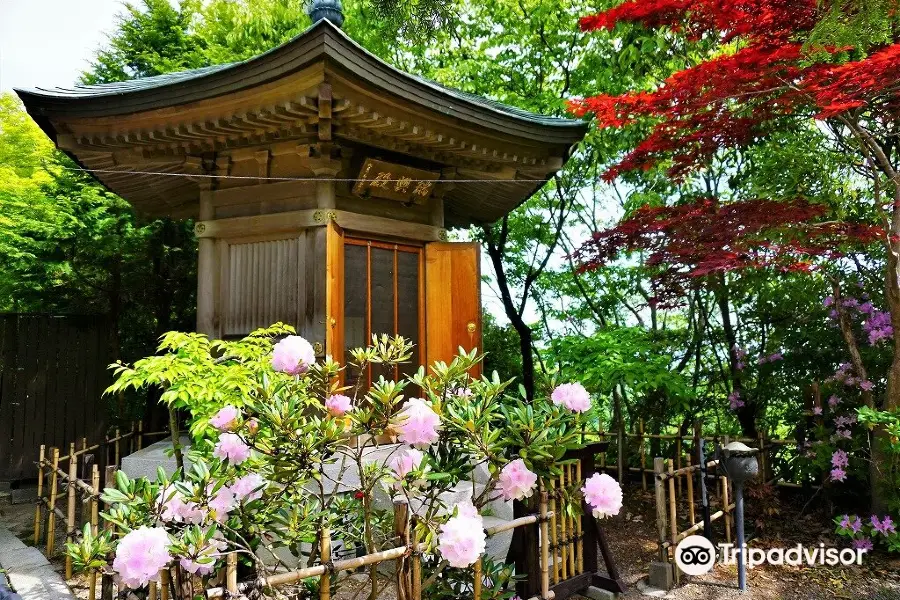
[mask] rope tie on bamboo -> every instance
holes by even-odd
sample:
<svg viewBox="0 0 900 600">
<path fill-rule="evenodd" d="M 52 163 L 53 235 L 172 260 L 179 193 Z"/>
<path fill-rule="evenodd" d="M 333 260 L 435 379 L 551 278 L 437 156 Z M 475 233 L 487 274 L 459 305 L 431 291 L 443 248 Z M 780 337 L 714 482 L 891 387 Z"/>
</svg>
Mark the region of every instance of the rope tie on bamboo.
<svg viewBox="0 0 900 600">
<path fill-rule="evenodd" d="M 322 563 L 323 568 L 324 567 L 326 575 L 327 574 L 333 574 L 335 571 L 335 565 L 333 560 L 329 560 L 326 562 Z"/>
</svg>

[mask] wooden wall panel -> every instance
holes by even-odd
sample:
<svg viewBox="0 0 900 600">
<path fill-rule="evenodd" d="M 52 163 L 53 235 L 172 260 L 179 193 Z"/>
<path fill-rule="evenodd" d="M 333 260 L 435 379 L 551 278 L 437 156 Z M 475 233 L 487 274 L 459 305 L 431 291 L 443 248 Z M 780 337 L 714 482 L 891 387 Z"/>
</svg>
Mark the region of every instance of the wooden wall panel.
<svg viewBox="0 0 900 600">
<path fill-rule="evenodd" d="M 300 256 L 305 250 L 306 233 L 302 233 L 298 238 L 242 243 L 233 243 L 228 246 L 227 265 L 223 265 L 227 282 L 227 296 L 221 304 L 222 316 L 222 334 L 226 336 L 244 335 L 258 328 L 268 326 L 279 321 L 298 326 L 304 321 L 306 295 L 301 293 Z"/>
<path fill-rule="evenodd" d="M 438 360 L 449 362 L 457 354 L 457 350 L 461 345 L 467 352 L 475 348 L 482 349 L 481 330 L 480 273 L 480 246 L 475 243 L 432 243 L 425 246 L 425 304 L 426 326 L 426 357 L 429 365 Z"/>
<path fill-rule="evenodd" d="M 327 228 L 326 304 L 327 309 L 326 320 L 326 337 L 325 352 L 337 360 L 343 361 L 344 331 L 344 234 L 340 227 L 331 221 Z"/>
</svg>

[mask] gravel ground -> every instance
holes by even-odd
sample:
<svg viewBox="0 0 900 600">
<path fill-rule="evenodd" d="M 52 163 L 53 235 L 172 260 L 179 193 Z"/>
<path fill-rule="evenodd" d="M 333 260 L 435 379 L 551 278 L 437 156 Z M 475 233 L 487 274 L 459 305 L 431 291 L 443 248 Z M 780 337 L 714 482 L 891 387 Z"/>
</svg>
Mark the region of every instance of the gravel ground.
<svg viewBox="0 0 900 600">
<path fill-rule="evenodd" d="M 662 597 L 680 600 L 723 600 L 733 598 L 745 600 L 798 600 L 843 599 L 900 600 L 900 559 L 878 553 L 865 558 L 863 566 L 845 567 L 757 567 L 749 572 L 747 593 L 741 594 L 736 588 L 736 568 L 719 565 L 711 574 L 698 578 L 684 577 L 680 585 Z M 622 598 L 635 599 L 645 597 L 638 588 L 656 554 L 655 508 L 652 491 L 643 492 L 638 484 L 625 489 L 626 503 L 621 515 L 603 522 L 613 557 L 628 588 Z M 787 547 L 802 543 L 812 546 L 836 544 L 825 514 L 798 514 L 805 500 L 798 495 L 782 495 L 782 500 L 766 502 L 766 518 L 753 514 L 751 503 L 748 499 L 748 532 L 758 520 L 767 527 L 759 532 L 752 544 L 761 547 Z M 11 504 L 0 500 L 0 521 L 27 544 L 31 544 L 34 504 Z M 355 575 L 341 585 L 334 596 L 335 600 L 352 600 L 366 597 L 367 582 L 363 576 Z M 64 527 L 58 525 L 57 554 L 50 561 L 58 571 L 63 572 Z M 85 579 L 77 576 L 68 583 L 79 598 L 88 598 Z M 388 586 L 378 600 L 395 600 L 397 594 Z M 721 540 L 724 536 L 722 524 L 718 522 L 715 533 Z M 686 514 L 687 506 L 679 506 L 678 514 Z"/>
</svg>

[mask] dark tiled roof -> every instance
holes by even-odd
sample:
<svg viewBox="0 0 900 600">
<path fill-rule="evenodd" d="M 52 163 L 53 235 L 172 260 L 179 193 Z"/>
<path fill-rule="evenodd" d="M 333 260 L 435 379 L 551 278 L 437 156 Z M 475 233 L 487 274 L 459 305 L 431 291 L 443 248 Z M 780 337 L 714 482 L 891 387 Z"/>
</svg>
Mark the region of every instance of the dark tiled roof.
<svg viewBox="0 0 900 600">
<path fill-rule="evenodd" d="M 278 48 L 273 49 L 261 55 L 239 62 L 216 65 L 126 81 L 91 85 L 74 85 L 70 87 L 39 88 L 16 90 L 26 95 L 63 100 L 72 99 L 110 99 L 140 92 L 150 91 L 186 83 L 219 73 L 223 73 L 249 63 L 264 61 L 267 56 L 294 44 L 298 44 L 314 29 L 321 27 L 329 27 L 345 41 L 398 75 L 415 81 L 429 87 L 439 94 L 450 96 L 457 100 L 476 105 L 482 108 L 539 125 L 570 127 L 583 127 L 585 122 L 578 120 L 542 115 L 449 87 L 428 79 L 403 72 L 388 64 L 361 46 L 342 31 L 334 27 L 330 22 L 323 20 Z"/>
</svg>

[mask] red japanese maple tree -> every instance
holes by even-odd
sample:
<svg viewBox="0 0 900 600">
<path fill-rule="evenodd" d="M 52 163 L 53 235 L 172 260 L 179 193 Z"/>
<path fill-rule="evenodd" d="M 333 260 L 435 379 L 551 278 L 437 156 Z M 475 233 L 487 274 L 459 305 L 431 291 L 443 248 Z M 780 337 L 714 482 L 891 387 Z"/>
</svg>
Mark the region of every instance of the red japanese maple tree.
<svg viewBox="0 0 900 600">
<path fill-rule="evenodd" d="M 888 374 L 884 408 L 900 408 L 900 173 L 894 167 L 900 96 L 900 43 L 861 50 L 848 47 L 807 48 L 811 35 L 828 10 L 827 4 L 812 0 L 628 0 L 609 10 L 581 19 L 583 30 L 612 29 L 624 22 L 651 28 L 666 28 L 688 40 L 703 40 L 714 47 L 708 59 L 671 75 L 654 89 L 576 99 L 569 106 L 578 115 L 593 113 L 600 128 L 620 128 L 641 120 L 651 129 L 604 177 L 610 181 L 626 171 L 651 168 L 665 161 L 670 176 L 677 180 L 708 164 L 719 150 L 753 144 L 792 119 L 819 119 L 854 145 L 872 180 L 876 205 L 886 225 L 883 231 L 857 224 L 815 225 L 823 216 L 819 209 L 800 200 L 783 204 L 761 200 L 721 206 L 706 199 L 682 207 L 640 210 L 614 228 L 597 234 L 578 251 L 584 268 L 590 269 L 626 250 L 647 250 L 660 284 L 670 290 L 693 278 L 749 267 L 771 266 L 790 270 L 810 268 L 810 260 L 837 252 L 842 241 L 879 239 L 886 247 L 885 294 L 894 334 L 894 358 Z M 844 333 L 854 363 L 860 362 L 854 339 Z"/>
</svg>

